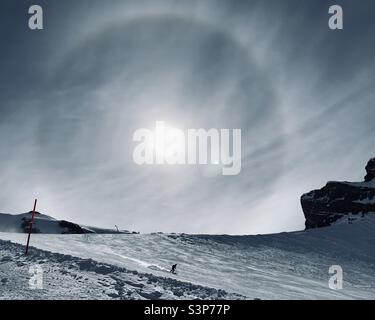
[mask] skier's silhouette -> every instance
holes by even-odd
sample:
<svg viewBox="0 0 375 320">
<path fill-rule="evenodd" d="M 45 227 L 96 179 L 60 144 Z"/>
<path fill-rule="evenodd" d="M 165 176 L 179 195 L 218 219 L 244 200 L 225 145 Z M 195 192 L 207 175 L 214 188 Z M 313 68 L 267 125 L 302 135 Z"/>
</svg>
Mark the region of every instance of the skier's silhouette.
<svg viewBox="0 0 375 320">
<path fill-rule="evenodd" d="M 175 265 L 172 265 L 172 267 L 170 271 L 171 273 L 176 274 L 176 270 L 177 264 L 173 264 Z"/>
</svg>

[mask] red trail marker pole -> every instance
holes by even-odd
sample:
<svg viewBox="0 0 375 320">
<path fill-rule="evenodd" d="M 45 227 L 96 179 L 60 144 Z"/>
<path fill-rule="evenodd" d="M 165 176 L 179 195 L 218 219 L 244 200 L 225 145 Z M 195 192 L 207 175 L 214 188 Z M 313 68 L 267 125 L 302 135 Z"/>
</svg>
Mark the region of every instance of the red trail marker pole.
<svg viewBox="0 0 375 320">
<path fill-rule="evenodd" d="M 32 230 L 32 226 L 34 222 L 35 213 L 36 211 L 37 199 L 35 199 L 34 204 L 33 210 L 32 213 L 32 217 L 30 223 L 28 236 L 27 241 L 25 255 L 29 254 L 28 253 L 30 238 Z"/>
</svg>

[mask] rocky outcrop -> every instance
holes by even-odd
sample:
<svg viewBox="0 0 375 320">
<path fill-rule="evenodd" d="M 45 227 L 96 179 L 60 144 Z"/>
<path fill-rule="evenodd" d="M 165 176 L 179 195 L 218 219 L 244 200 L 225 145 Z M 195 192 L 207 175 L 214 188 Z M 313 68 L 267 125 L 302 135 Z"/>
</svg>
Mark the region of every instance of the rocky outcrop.
<svg viewBox="0 0 375 320">
<path fill-rule="evenodd" d="M 364 182 L 328 182 L 326 186 L 321 189 L 312 191 L 301 196 L 301 204 L 306 220 L 305 225 L 307 229 L 322 227 L 331 225 L 332 223 L 345 216 L 355 215 L 359 215 L 363 216 L 369 213 L 375 213 L 375 157 L 368 162 L 366 169 L 367 174 Z"/>
<path fill-rule="evenodd" d="M 94 233 L 94 232 L 87 229 L 83 228 L 79 225 L 68 221 L 62 220 L 58 222 L 59 225 L 62 229 L 62 234 L 79 234 Z"/>
<path fill-rule="evenodd" d="M 374 158 L 370 160 L 366 166 L 366 170 L 367 174 L 365 177 L 365 181 L 367 182 L 372 181 L 375 177 L 375 158 Z"/>
</svg>

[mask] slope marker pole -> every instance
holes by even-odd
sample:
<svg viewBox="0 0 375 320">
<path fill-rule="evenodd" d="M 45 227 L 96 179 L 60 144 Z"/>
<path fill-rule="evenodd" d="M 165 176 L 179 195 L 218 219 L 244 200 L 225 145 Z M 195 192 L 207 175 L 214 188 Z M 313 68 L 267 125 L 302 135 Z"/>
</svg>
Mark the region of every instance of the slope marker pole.
<svg viewBox="0 0 375 320">
<path fill-rule="evenodd" d="M 32 216 L 29 227 L 29 231 L 27 241 L 25 255 L 29 254 L 28 253 L 30 238 L 32 230 L 32 226 L 34 222 L 35 213 L 36 211 L 37 199 L 35 199 L 34 204 L 33 210 L 32 212 Z"/>
</svg>

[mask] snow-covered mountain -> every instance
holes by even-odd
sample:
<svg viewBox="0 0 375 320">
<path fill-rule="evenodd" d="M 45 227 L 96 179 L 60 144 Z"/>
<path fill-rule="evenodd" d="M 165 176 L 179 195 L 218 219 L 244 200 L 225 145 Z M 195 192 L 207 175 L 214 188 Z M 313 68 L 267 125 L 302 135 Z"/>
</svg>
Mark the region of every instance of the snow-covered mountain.
<svg viewBox="0 0 375 320">
<path fill-rule="evenodd" d="M 43 299 L 158 299 L 185 299 L 189 298 L 208 299 L 351 299 L 375 299 L 375 214 L 353 220 L 343 219 L 329 227 L 289 233 L 247 236 L 159 234 L 100 235 L 96 234 L 74 235 L 50 235 L 38 234 L 32 235 L 29 256 L 24 257 L 25 234 L 9 233 L 0 233 L 0 238 L 14 242 L 0 241 L 0 289 L 0 298 Z M 30 290 L 28 286 L 29 266 L 40 265 L 44 272 L 44 290 Z M 332 290 L 329 286 L 329 268 L 332 264 L 342 266 L 344 274 L 343 290 Z M 178 275 L 169 274 L 170 266 L 177 264 Z"/>
<path fill-rule="evenodd" d="M 63 220 L 57 220 L 53 217 L 36 212 L 32 229 L 32 233 L 55 234 L 78 234 L 97 233 L 101 234 L 122 233 L 130 233 L 129 231 L 125 230 L 104 229 L 102 228 L 90 227 L 79 225 L 75 223 Z M 32 212 L 25 213 L 16 215 L 0 213 L 0 232 L 28 233 L 29 231 Z"/>
</svg>

